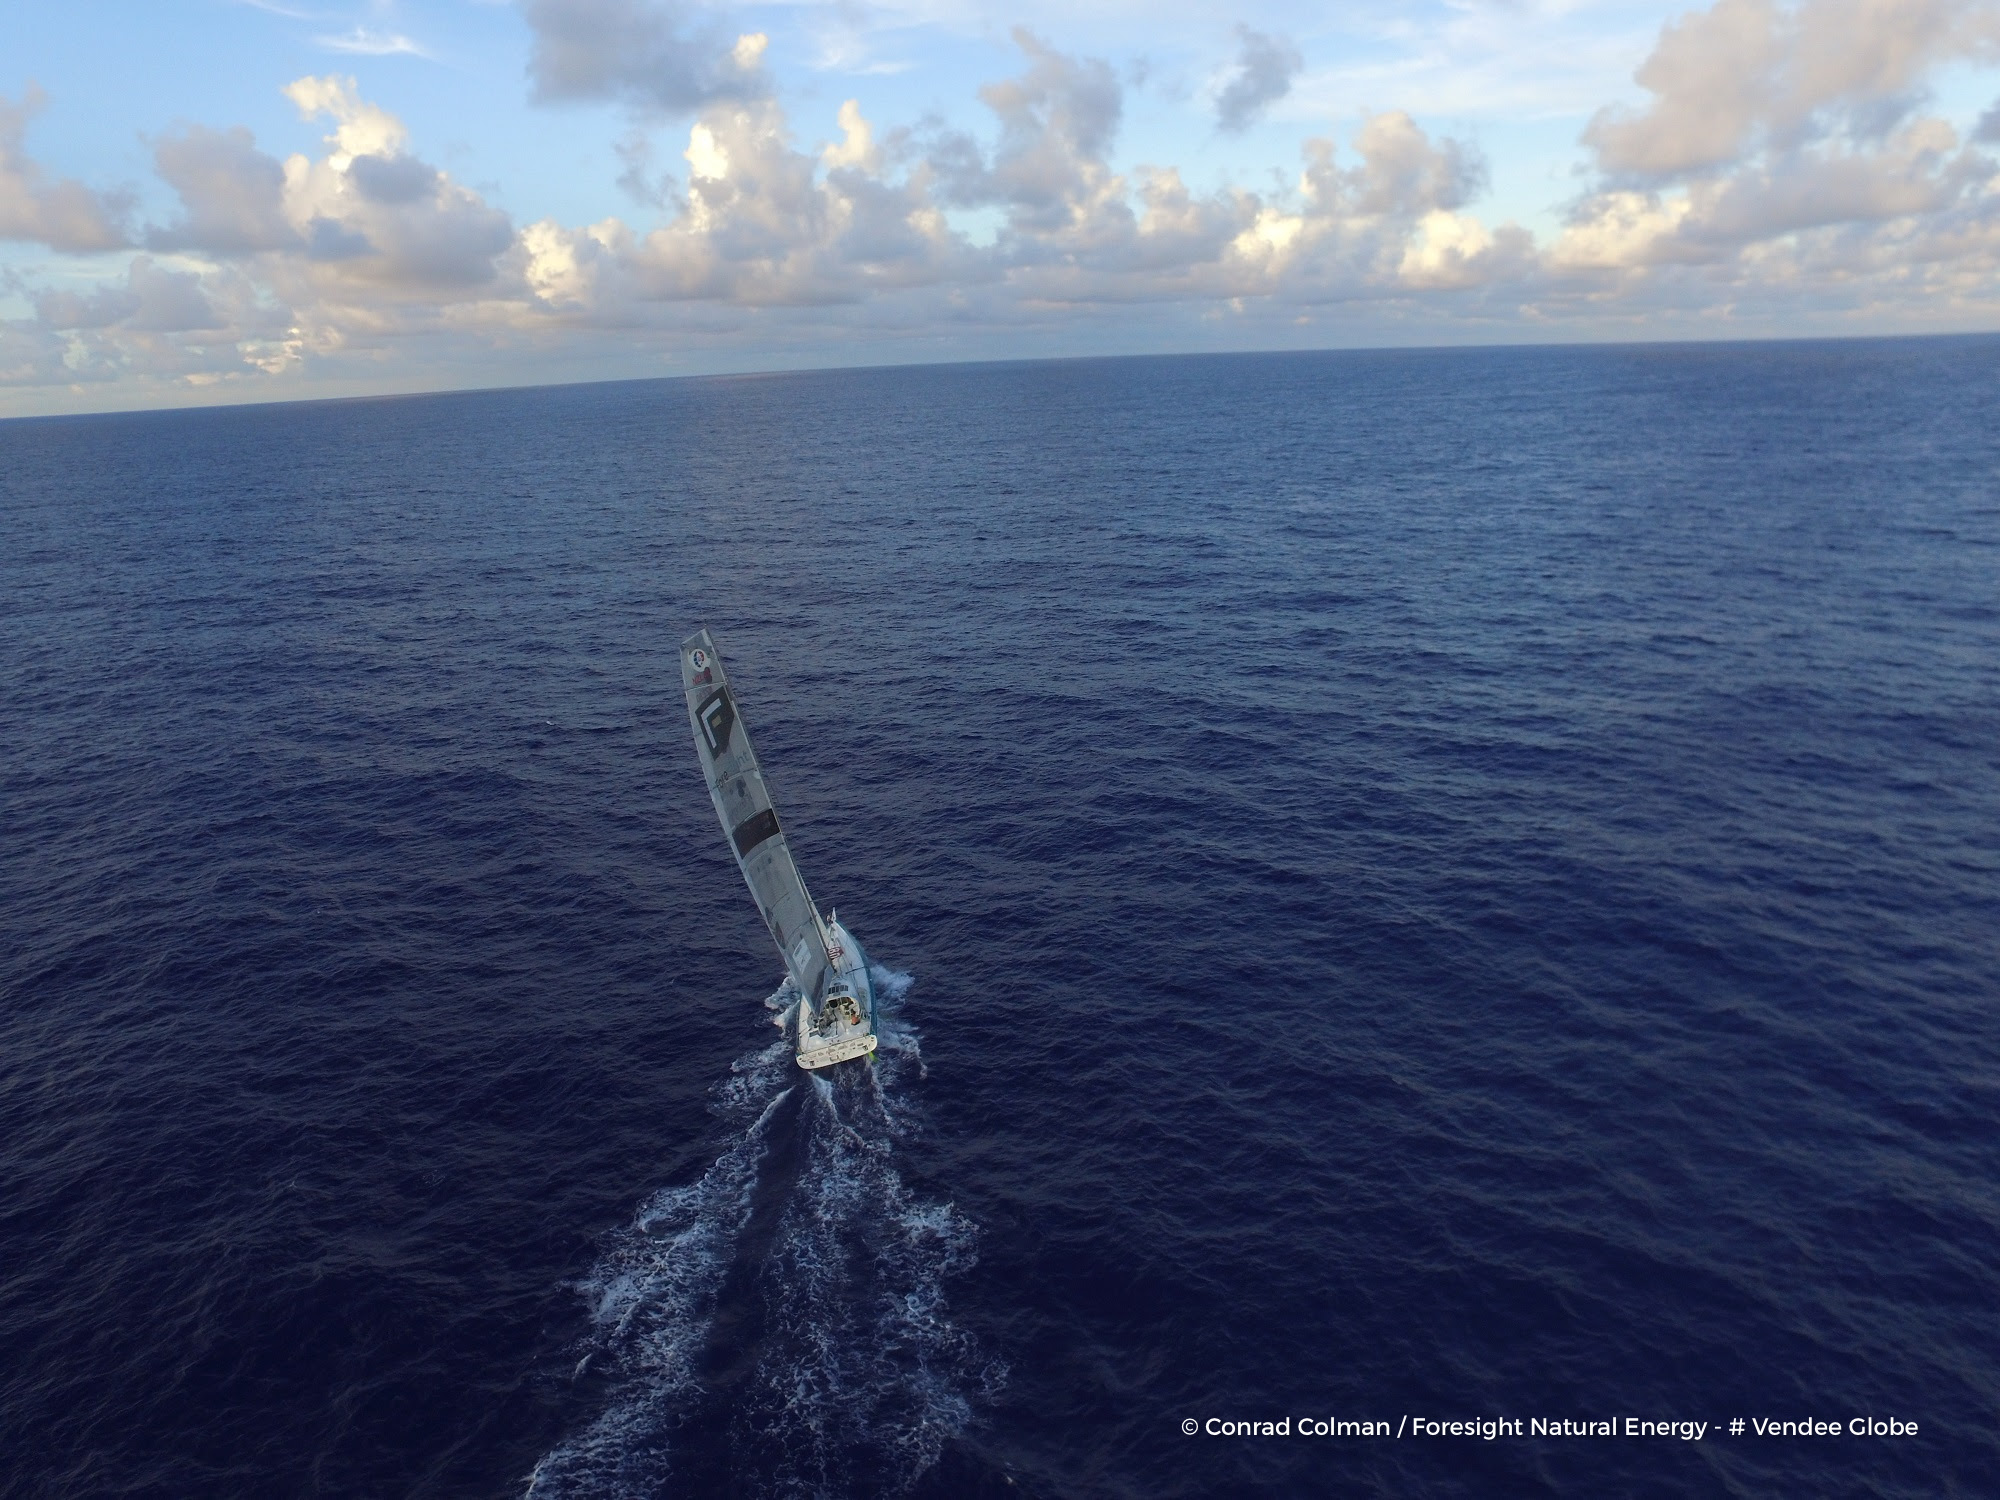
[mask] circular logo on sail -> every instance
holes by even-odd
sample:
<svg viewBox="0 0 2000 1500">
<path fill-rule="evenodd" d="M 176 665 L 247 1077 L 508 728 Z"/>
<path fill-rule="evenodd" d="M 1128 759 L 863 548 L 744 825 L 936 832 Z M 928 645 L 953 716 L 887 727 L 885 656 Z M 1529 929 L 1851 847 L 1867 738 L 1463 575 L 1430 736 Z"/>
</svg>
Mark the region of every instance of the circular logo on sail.
<svg viewBox="0 0 2000 1500">
<path fill-rule="evenodd" d="M 709 662 L 707 653 L 702 648 L 695 648 L 690 654 L 690 661 L 695 671 L 699 672 L 707 669 Z"/>
</svg>

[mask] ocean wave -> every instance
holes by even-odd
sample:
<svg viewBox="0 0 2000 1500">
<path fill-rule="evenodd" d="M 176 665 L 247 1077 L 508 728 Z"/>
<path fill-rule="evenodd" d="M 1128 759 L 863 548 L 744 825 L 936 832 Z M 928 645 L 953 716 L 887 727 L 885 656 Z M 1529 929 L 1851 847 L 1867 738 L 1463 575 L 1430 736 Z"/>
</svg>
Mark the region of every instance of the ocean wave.
<svg viewBox="0 0 2000 1500">
<path fill-rule="evenodd" d="M 911 1191 L 898 1169 L 894 1143 L 912 1129 L 913 1110 L 898 1092 L 899 1077 L 923 1069 L 917 1034 L 898 1014 L 912 976 L 873 966 L 882 1052 L 873 1063 L 802 1076 L 793 1063 L 789 1027 L 798 996 L 783 985 L 765 1003 L 788 1035 L 739 1059 L 711 1092 L 712 1108 L 735 1132 L 699 1179 L 654 1193 L 576 1285 L 591 1313 L 572 1376 L 603 1379 L 602 1407 L 588 1425 L 543 1456 L 526 1483 L 529 1500 L 658 1495 L 698 1487 L 697 1473 L 726 1473 L 736 1487 L 779 1496 L 907 1491 L 972 1419 L 974 1402 L 997 1391 L 1006 1374 L 949 1315 L 945 1287 L 976 1262 L 978 1228 L 952 1204 Z M 750 1349 L 732 1360 L 714 1358 L 715 1330 L 724 1322 Z"/>
</svg>

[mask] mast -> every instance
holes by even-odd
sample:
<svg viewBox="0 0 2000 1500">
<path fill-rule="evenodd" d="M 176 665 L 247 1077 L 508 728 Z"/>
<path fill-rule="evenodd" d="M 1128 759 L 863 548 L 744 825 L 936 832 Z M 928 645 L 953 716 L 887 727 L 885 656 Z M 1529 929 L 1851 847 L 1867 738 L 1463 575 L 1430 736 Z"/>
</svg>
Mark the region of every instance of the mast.
<svg viewBox="0 0 2000 1500">
<path fill-rule="evenodd" d="M 685 641 L 681 649 L 684 691 L 697 750 L 712 801 L 733 854 L 791 978 L 811 1009 L 818 1007 L 833 967 L 827 948 L 823 923 L 795 864 L 709 631 L 702 629 Z"/>
</svg>

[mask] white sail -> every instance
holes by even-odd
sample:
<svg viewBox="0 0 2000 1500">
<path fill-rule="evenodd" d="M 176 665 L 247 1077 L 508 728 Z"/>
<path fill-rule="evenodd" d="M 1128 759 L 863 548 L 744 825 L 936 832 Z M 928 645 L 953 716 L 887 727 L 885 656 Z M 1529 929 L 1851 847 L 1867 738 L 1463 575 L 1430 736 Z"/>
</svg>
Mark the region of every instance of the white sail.
<svg viewBox="0 0 2000 1500">
<path fill-rule="evenodd" d="M 734 855 L 791 977 L 811 1009 L 819 1005 L 833 968 L 821 919 L 792 858 L 758 762 L 709 633 L 704 628 L 682 644 L 683 685 L 697 749 L 711 797 Z"/>
</svg>

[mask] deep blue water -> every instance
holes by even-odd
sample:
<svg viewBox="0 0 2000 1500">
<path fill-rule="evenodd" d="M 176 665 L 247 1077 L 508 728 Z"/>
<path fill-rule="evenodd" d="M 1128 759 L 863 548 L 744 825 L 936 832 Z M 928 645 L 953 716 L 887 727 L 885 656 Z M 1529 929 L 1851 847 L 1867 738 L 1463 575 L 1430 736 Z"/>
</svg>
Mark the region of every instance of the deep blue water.
<svg viewBox="0 0 2000 1500">
<path fill-rule="evenodd" d="M 0 1491 L 9 1496 L 1208 1495 L 1996 1495 L 2000 1471 L 2000 340 L 1210 357 L 716 379 L 0 424 Z M 815 1086 L 787 1062 L 766 1005 L 780 970 L 714 824 L 679 701 L 676 644 L 699 623 L 716 631 L 807 879 L 867 944 L 894 1012 L 882 1061 Z M 1184 1418 L 1704 1420 L 1703 1439 L 1183 1437 Z M 1913 1437 L 1761 1438 L 1716 1429 L 1731 1418 L 1914 1420 Z"/>
</svg>

